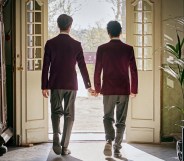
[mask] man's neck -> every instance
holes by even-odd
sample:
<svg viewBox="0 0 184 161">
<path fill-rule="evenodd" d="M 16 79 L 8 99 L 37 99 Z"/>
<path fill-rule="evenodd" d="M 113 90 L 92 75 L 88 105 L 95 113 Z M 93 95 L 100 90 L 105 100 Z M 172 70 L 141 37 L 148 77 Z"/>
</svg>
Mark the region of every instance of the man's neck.
<svg viewBox="0 0 184 161">
<path fill-rule="evenodd" d="M 67 32 L 61 31 L 60 34 L 64 34 L 69 35 L 69 33 Z"/>
<path fill-rule="evenodd" d="M 120 37 L 111 37 L 111 40 L 120 40 Z"/>
<path fill-rule="evenodd" d="M 60 34 L 65 34 L 69 35 L 69 30 L 60 30 Z"/>
</svg>

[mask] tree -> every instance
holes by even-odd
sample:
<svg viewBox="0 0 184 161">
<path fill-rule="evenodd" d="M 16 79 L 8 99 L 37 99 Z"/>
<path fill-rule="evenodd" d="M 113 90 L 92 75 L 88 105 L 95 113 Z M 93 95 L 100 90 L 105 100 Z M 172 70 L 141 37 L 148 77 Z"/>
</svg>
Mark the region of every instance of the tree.
<svg viewBox="0 0 184 161">
<path fill-rule="evenodd" d="M 119 21 L 122 25 L 122 28 L 124 34 L 126 30 L 126 22 L 125 24 L 126 20 L 125 22 L 126 18 L 126 0 L 106 0 L 106 2 L 108 2 L 112 4 L 112 9 L 114 13 L 115 17 L 115 20 Z"/>
<path fill-rule="evenodd" d="M 96 22 L 95 26 L 91 27 L 90 28 L 90 25 L 88 29 L 80 29 L 76 30 L 72 29 L 71 35 L 76 39 L 81 41 L 83 48 L 85 52 L 96 52 L 98 46 L 106 42 L 108 41 L 106 40 L 109 40 L 107 32 L 105 28 L 103 28 L 100 22 Z"/>
<path fill-rule="evenodd" d="M 48 22 L 49 38 L 50 38 L 54 36 L 58 33 L 58 28 L 56 23 L 57 17 L 61 14 L 67 14 L 73 16 L 79 9 L 80 11 L 81 4 L 79 4 L 78 3 L 74 0 L 50 0 L 48 1 L 49 5 L 48 12 L 49 10 L 48 20 L 49 24 Z M 77 5 L 75 5 L 76 3 L 77 3 Z"/>
</svg>

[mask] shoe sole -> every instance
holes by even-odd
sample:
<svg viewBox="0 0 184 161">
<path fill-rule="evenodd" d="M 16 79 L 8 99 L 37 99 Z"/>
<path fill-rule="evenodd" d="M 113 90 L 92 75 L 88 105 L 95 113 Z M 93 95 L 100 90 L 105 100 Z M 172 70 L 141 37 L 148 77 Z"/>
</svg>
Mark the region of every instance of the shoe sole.
<svg viewBox="0 0 184 161">
<path fill-rule="evenodd" d="M 62 152 L 61 155 L 70 155 L 71 153 L 72 152 L 66 153 Z"/>
<path fill-rule="evenodd" d="M 116 158 L 122 158 L 122 154 L 120 153 L 115 153 L 114 156 Z"/>
<path fill-rule="evenodd" d="M 106 144 L 104 150 L 104 155 L 107 156 L 112 156 L 112 145 L 108 144 Z"/>
<path fill-rule="evenodd" d="M 57 146 L 53 146 L 53 151 L 56 153 L 54 154 L 61 155 L 62 151 L 61 147 Z"/>
</svg>

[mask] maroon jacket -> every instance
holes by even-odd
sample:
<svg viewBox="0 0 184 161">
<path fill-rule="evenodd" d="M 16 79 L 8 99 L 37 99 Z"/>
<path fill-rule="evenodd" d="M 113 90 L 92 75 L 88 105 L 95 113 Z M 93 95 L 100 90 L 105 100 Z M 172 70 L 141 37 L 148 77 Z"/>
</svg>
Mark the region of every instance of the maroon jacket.
<svg viewBox="0 0 184 161">
<path fill-rule="evenodd" d="M 84 59 L 83 52 L 81 45 L 81 43 L 75 40 L 68 35 L 66 34 L 59 34 L 59 35 L 50 40 L 47 41 L 45 45 L 45 51 L 43 64 L 42 75 L 42 89 L 60 89 L 73 90 L 77 90 L 78 88 L 77 78 L 76 67 L 76 63 L 78 63 L 79 68 L 83 78 L 86 89 L 87 88 L 91 87 L 91 85 L 88 73 Z"/>
<path fill-rule="evenodd" d="M 96 56 L 96 61 L 94 77 L 94 83 L 96 92 L 100 93 L 104 95 L 128 95 L 131 93 L 130 92 L 135 94 L 137 93 L 138 83 L 138 77 L 137 70 L 134 53 L 133 47 L 123 43 L 121 40 L 114 39 L 109 42 L 98 47 L 97 53 Z M 130 84 L 129 75 L 129 70 L 130 68 L 131 82 Z M 101 72 L 103 73 L 102 78 L 102 86 L 101 83 Z M 131 88 L 130 86 L 131 83 Z"/>
</svg>

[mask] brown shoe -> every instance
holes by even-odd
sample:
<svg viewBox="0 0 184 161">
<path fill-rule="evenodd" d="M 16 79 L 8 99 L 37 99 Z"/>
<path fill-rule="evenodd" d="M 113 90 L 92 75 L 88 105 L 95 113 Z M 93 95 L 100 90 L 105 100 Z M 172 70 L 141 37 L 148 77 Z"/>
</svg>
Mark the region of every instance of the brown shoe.
<svg viewBox="0 0 184 161">
<path fill-rule="evenodd" d="M 112 156 L 112 141 L 111 140 L 107 140 L 104 148 L 104 155 L 107 156 Z"/>
<path fill-rule="evenodd" d="M 122 158 L 122 155 L 119 149 L 114 149 L 114 157 L 117 158 Z"/>
<path fill-rule="evenodd" d="M 59 134 L 58 133 L 54 133 L 53 136 L 53 151 L 58 155 L 60 155 L 62 151 L 60 143 Z"/>
<path fill-rule="evenodd" d="M 71 152 L 68 148 L 64 147 L 63 146 L 61 155 L 67 155 L 71 154 Z"/>
</svg>

